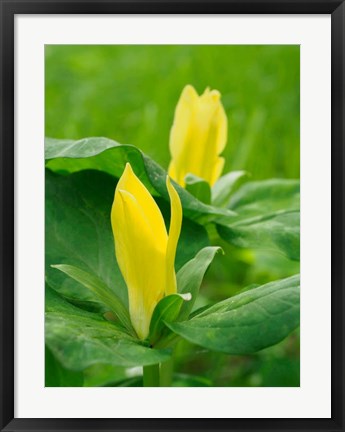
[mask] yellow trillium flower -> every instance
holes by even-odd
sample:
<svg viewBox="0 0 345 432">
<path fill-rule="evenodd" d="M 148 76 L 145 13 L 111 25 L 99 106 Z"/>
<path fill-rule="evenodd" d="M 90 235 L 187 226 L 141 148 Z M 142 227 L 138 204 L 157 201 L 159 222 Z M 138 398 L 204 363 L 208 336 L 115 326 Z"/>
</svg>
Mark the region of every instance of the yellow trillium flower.
<svg viewBox="0 0 345 432">
<path fill-rule="evenodd" d="M 176 277 L 174 267 L 175 255 L 182 222 L 182 208 L 179 196 L 167 176 L 166 183 L 171 205 L 171 215 L 170 226 L 168 235 L 162 215 L 159 208 L 150 193 L 134 173 L 128 162 L 116 188 L 114 200 L 111 212 L 111 221 L 115 243 L 115 251 L 118 264 L 128 288 L 129 304 L 129 311 L 132 324 L 140 339 L 144 339 L 148 336 L 150 323 L 153 311 L 158 302 L 166 295 L 176 293 Z"/>
<path fill-rule="evenodd" d="M 212 186 L 220 176 L 222 172 L 224 164 L 224 158 L 218 156 L 224 150 L 227 139 L 227 118 L 223 107 L 220 100 L 221 94 L 216 90 L 209 90 L 208 87 L 200 97 L 191 85 L 187 85 L 183 90 L 176 107 L 174 120 L 170 135 L 170 150 L 172 158 L 169 168 L 169 176 L 182 186 L 185 187 L 185 176 L 189 173 L 201 178 L 208 182 Z"/>
</svg>

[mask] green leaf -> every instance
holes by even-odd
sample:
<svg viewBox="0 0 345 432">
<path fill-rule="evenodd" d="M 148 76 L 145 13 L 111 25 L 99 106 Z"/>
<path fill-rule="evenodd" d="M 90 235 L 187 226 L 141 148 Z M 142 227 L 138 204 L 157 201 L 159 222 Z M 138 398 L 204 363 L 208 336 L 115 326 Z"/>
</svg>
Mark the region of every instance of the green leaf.
<svg viewBox="0 0 345 432">
<path fill-rule="evenodd" d="M 191 342 L 211 350 L 233 354 L 250 354 L 277 343 L 290 334 L 299 324 L 299 274 L 286 279 L 269 283 L 242 293 L 216 304 L 188 321 L 167 324 L 173 331 Z"/>
<path fill-rule="evenodd" d="M 253 217 L 232 223 L 227 226 L 217 225 L 217 231 L 221 237 L 233 245 L 244 248 L 255 248 L 275 251 L 279 251 L 292 260 L 298 261 L 300 257 L 300 215 L 299 211 L 283 211 L 261 216 Z"/>
<path fill-rule="evenodd" d="M 233 245 L 245 248 L 257 248 L 281 252 L 292 260 L 299 260 L 300 252 L 300 222 L 299 205 L 300 197 L 298 180 L 271 179 L 262 181 L 251 182 L 244 185 L 231 197 L 230 206 L 238 215 L 230 218 L 219 218 L 217 226 L 217 230 L 220 236 Z"/>
<path fill-rule="evenodd" d="M 226 207 L 229 205 L 231 196 L 235 187 L 239 182 L 242 179 L 247 176 L 246 171 L 234 171 L 228 173 L 221 177 L 219 179 L 212 188 L 212 206 Z"/>
<path fill-rule="evenodd" d="M 45 330 L 46 344 L 57 359 L 66 368 L 74 370 L 81 370 L 92 365 L 99 363 L 128 367 L 155 364 L 169 359 L 171 354 L 169 350 L 159 350 L 146 347 L 139 341 L 130 336 L 114 323 L 105 320 L 99 315 L 82 310 L 70 304 L 48 287 L 46 293 L 46 309 Z"/>
<path fill-rule="evenodd" d="M 108 173 L 119 178 L 122 174 L 126 163 L 130 162 L 133 169 L 136 174 L 151 192 L 155 191 L 167 201 L 169 202 L 169 196 L 166 187 L 166 180 L 167 172 L 151 159 L 136 147 L 131 145 L 122 145 L 112 140 L 101 137 L 92 137 L 79 140 L 63 140 L 48 138 L 45 141 L 45 150 L 46 166 L 54 171 L 68 173 L 89 169 L 97 169 Z M 198 200 L 178 184 L 173 182 L 174 186 L 179 194 L 185 216 L 191 219 L 206 222 L 221 216 L 230 216 L 234 214 L 230 209 L 223 209 L 207 205 Z"/>
<path fill-rule="evenodd" d="M 159 339 L 163 337 L 167 330 L 170 334 L 170 330 L 166 328 L 166 324 L 174 322 L 178 317 L 182 306 L 185 301 L 191 300 L 191 294 L 173 294 L 167 296 L 160 300 L 160 301 L 156 306 L 153 313 L 150 324 L 150 328 L 149 339 L 151 346 L 154 346 Z"/>
<path fill-rule="evenodd" d="M 270 179 L 265 180 L 249 182 L 240 187 L 238 191 L 234 193 L 231 198 L 229 207 L 235 211 L 239 220 L 245 217 L 269 214 L 279 211 L 286 210 L 300 210 L 300 184 L 299 180 L 283 179 Z"/>
<path fill-rule="evenodd" d="M 54 356 L 47 346 L 45 349 L 45 387 L 82 387 L 84 382 L 84 377 L 82 372 L 76 371 L 72 371 L 64 367 Z"/>
<path fill-rule="evenodd" d="M 204 180 L 192 174 L 188 174 L 185 176 L 186 190 L 190 193 L 200 201 L 206 204 L 210 204 L 211 202 L 211 189 L 209 183 L 208 183 Z"/>
<path fill-rule="evenodd" d="M 115 259 L 114 244 L 110 221 L 110 214 L 115 188 L 115 182 L 113 178 L 106 174 L 94 171 L 86 171 L 65 177 L 52 173 L 46 170 L 45 225 L 46 280 L 50 286 L 68 298 L 100 303 L 96 295 L 82 285 L 61 272 L 57 272 L 51 265 L 60 264 L 66 264 L 74 266 L 99 278 L 121 299 L 124 305 L 128 305 L 127 289 Z"/>
<path fill-rule="evenodd" d="M 178 320 L 183 320 L 187 319 L 192 309 L 199 291 L 203 278 L 216 253 L 222 248 L 218 247 L 207 247 L 198 252 L 198 253 L 194 258 L 184 265 L 177 274 L 177 289 L 180 294 L 190 293 L 192 297 L 190 301 L 182 305 L 181 312 Z"/>
<path fill-rule="evenodd" d="M 51 267 L 55 268 L 66 274 L 84 286 L 89 290 L 103 303 L 115 314 L 123 325 L 131 334 L 135 335 L 130 319 L 128 311 L 119 298 L 101 279 L 89 273 L 70 265 L 52 265 Z"/>
</svg>

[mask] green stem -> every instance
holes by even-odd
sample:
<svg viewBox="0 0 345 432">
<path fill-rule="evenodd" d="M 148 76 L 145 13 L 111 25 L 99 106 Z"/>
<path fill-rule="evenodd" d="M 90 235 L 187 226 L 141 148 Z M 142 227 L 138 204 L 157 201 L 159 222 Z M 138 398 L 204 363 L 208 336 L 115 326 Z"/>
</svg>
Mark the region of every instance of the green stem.
<svg viewBox="0 0 345 432">
<path fill-rule="evenodd" d="M 146 387 L 159 387 L 160 385 L 159 364 L 158 362 L 157 364 L 146 366 L 143 367 L 143 386 Z"/>
<path fill-rule="evenodd" d="M 173 357 L 171 357 L 167 362 L 161 363 L 160 368 L 160 386 L 163 387 L 171 387 L 173 379 L 173 367 L 174 369 Z"/>
</svg>

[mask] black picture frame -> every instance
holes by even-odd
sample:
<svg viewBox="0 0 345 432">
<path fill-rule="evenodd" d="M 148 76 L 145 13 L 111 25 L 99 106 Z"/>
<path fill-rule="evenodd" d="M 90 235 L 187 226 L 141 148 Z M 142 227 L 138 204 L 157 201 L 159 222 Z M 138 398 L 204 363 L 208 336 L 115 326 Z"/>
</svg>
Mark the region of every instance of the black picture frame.
<svg viewBox="0 0 345 432">
<path fill-rule="evenodd" d="M 178 1 L 145 0 L 127 1 L 106 0 L 94 1 L 22 0 L 18 1 L 0 0 L 1 92 L 0 96 L 1 160 L 0 200 L 1 236 L 0 260 L 1 278 L 1 356 L 0 423 L 2 431 L 82 431 L 129 430 L 133 431 L 152 430 L 186 431 L 195 430 L 264 431 L 268 430 L 283 431 L 345 431 L 344 420 L 345 405 L 344 400 L 344 317 L 345 313 L 344 296 L 344 198 L 345 92 L 345 2 L 336 0 L 221 0 Z M 35 419 L 14 418 L 14 324 L 13 320 L 14 306 L 14 219 L 15 213 L 14 198 L 14 19 L 16 14 L 109 14 L 119 14 L 308 14 L 331 14 L 331 77 L 332 119 L 331 123 L 332 159 L 332 287 L 332 323 L 331 419 L 325 419 L 174 419 Z"/>
</svg>

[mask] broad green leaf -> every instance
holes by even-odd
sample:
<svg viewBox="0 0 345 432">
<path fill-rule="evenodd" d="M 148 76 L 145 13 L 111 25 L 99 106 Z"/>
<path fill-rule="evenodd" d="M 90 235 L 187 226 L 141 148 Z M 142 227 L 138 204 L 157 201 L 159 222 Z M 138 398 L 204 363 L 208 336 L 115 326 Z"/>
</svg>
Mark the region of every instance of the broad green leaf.
<svg viewBox="0 0 345 432">
<path fill-rule="evenodd" d="M 46 279 L 50 286 L 69 300 L 80 306 L 89 305 L 84 308 L 105 312 L 104 304 L 94 292 L 64 274 L 53 269 L 50 265 L 61 264 L 74 266 L 100 280 L 109 288 L 109 295 L 118 296 L 126 308 L 128 304 L 127 289 L 115 259 L 114 244 L 110 220 L 110 213 L 116 184 L 115 179 L 107 174 L 97 171 L 84 171 L 65 176 L 58 175 L 46 170 Z M 195 255 L 196 251 L 209 244 L 206 229 L 195 222 L 184 218 L 175 261 L 177 270 Z M 158 203 L 168 224 L 170 216 L 170 205 L 161 199 Z"/>
<path fill-rule="evenodd" d="M 66 177 L 52 173 L 47 169 L 46 174 L 45 225 L 46 279 L 49 285 L 69 299 L 75 299 L 85 301 L 100 302 L 98 297 L 88 289 L 63 273 L 50 267 L 56 264 L 68 264 L 87 272 L 102 280 L 111 291 L 121 299 L 124 305 L 128 304 L 127 289 L 115 259 L 114 244 L 110 221 L 110 213 L 115 187 L 115 182 L 113 178 L 106 174 L 95 171 L 84 171 Z"/>
<path fill-rule="evenodd" d="M 270 179 L 262 181 L 250 182 L 241 186 L 239 190 L 232 195 L 230 202 L 230 208 L 236 212 L 237 216 L 218 219 L 217 230 L 220 236 L 230 243 L 238 247 L 263 249 L 275 251 L 279 251 L 292 260 L 299 260 L 300 250 L 300 240 L 299 204 L 300 200 L 299 187 L 299 180 Z"/>
<path fill-rule="evenodd" d="M 150 329 L 149 340 L 151 346 L 155 346 L 156 342 L 162 337 L 164 337 L 166 330 L 170 333 L 170 330 L 166 328 L 166 323 L 171 323 L 175 321 L 178 317 L 182 306 L 184 302 L 191 300 L 191 294 L 173 294 L 163 298 L 156 306 L 153 313 L 150 324 Z"/>
<path fill-rule="evenodd" d="M 279 211 L 286 210 L 300 210 L 300 184 L 299 180 L 281 179 L 270 179 L 265 180 L 249 182 L 243 185 L 232 195 L 229 206 L 232 209 L 238 214 L 237 218 L 240 220 L 245 217 L 269 214 Z"/>
<path fill-rule="evenodd" d="M 150 191 L 154 191 L 169 202 L 169 197 L 166 188 L 166 180 L 167 172 L 151 159 L 136 147 L 131 145 L 122 145 L 112 140 L 101 137 L 92 137 L 79 140 L 63 140 L 48 138 L 45 141 L 45 150 L 46 166 L 54 171 L 68 173 L 89 169 L 97 169 L 108 173 L 119 178 L 122 174 L 126 163 L 130 162 L 133 169 L 136 174 Z M 230 216 L 234 214 L 230 209 L 223 209 L 207 205 L 198 200 L 178 184 L 173 182 L 174 186 L 179 194 L 183 208 L 185 216 L 191 219 L 205 222 L 221 216 Z"/>
<path fill-rule="evenodd" d="M 183 320 L 187 319 L 192 309 L 199 291 L 200 286 L 204 276 L 215 255 L 222 248 L 216 247 L 207 247 L 198 252 L 198 253 L 194 258 L 184 265 L 177 274 L 177 289 L 180 294 L 190 293 L 192 297 L 190 301 L 182 305 L 181 312 L 178 320 Z"/>
<path fill-rule="evenodd" d="M 234 171 L 228 173 L 221 177 L 219 179 L 212 188 L 212 206 L 226 207 L 229 205 L 231 196 L 235 187 L 239 182 L 242 179 L 247 175 L 246 171 Z"/>
<path fill-rule="evenodd" d="M 299 324 L 299 274 L 289 278 L 269 283 L 234 296 L 207 309 L 188 321 L 167 324 L 173 331 L 191 342 L 212 350 L 232 354 L 250 354 L 277 343 L 290 334 Z"/>
<path fill-rule="evenodd" d="M 204 180 L 192 174 L 188 174 L 185 176 L 186 190 L 189 192 L 200 201 L 206 204 L 210 204 L 211 200 L 211 189 L 209 183 L 208 183 Z"/>
<path fill-rule="evenodd" d="M 227 226 L 217 225 L 217 230 L 220 236 L 233 245 L 244 248 L 255 248 L 275 251 L 279 251 L 284 254 L 290 259 L 299 261 L 300 255 L 300 215 L 299 211 L 282 211 L 270 214 L 239 220 Z"/>
<path fill-rule="evenodd" d="M 84 383 L 84 377 L 82 372 L 78 371 L 72 371 L 64 367 L 54 356 L 50 350 L 46 346 L 45 351 L 45 387 L 82 387 Z"/>
<path fill-rule="evenodd" d="M 170 356 L 170 351 L 153 349 L 145 346 L 140 342 L 127 334 L 120 327 L 113 323 L 105 320 L 102 316 L 79 309 L 64 300 L 49 287 L 46 291 L 46 307 L 45 332 L 46 344 L 57 359 L 66 368 L 74 370 L 82 370 L 92 365 L 99 363 L 130 367 L 134 366 L 149 365 L 168 360 Z"/>
<path fill-rule="evenodd" d="M 135 335 L 130 319 L 128 311 L 118 297 L 102 280 L 95 276 L 76 267 L 68 265 L 52 265 L 52 267 L 57 269 L 66 274 L 73 279 L 80 283 L 89 290 L 104 304 L 109 307 L 109 310 L 113 312 L 128 331 Z"/>
</svg>

